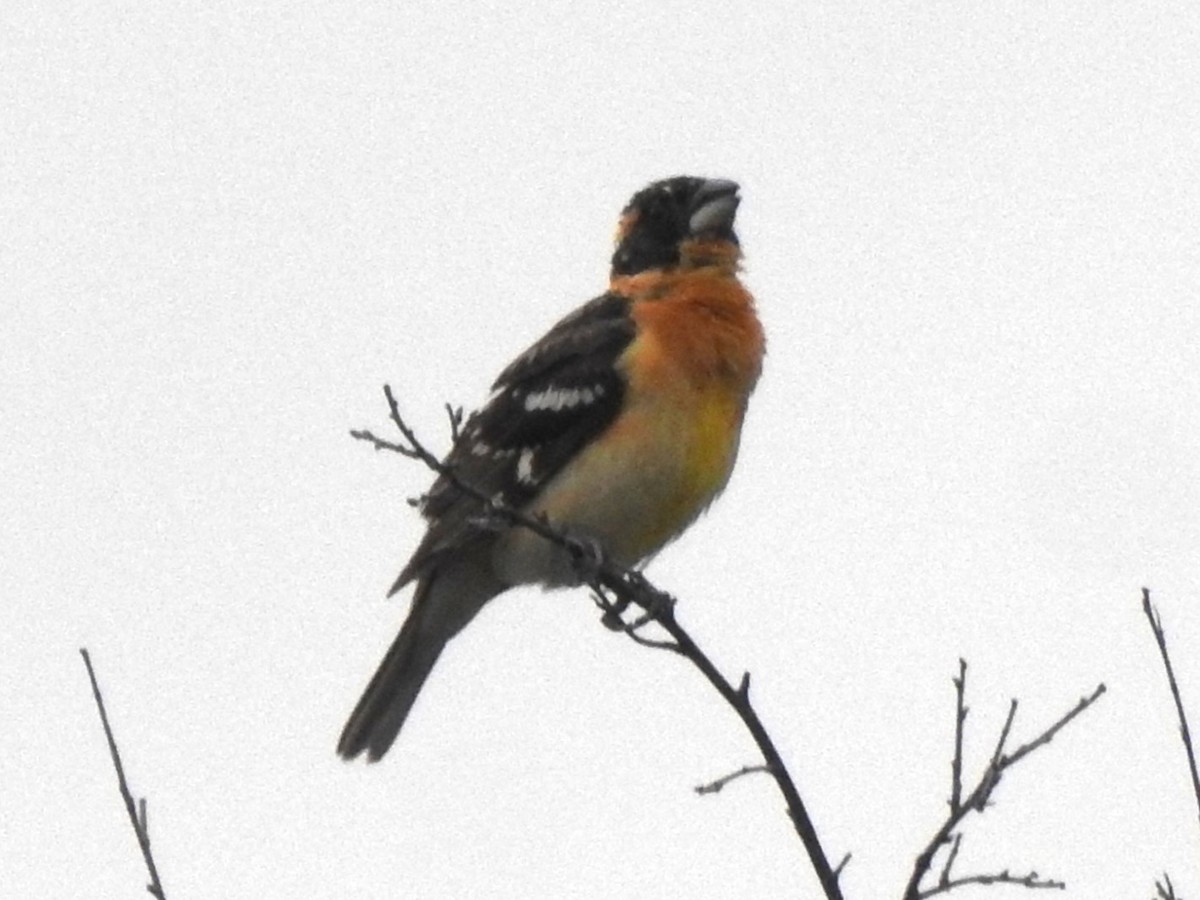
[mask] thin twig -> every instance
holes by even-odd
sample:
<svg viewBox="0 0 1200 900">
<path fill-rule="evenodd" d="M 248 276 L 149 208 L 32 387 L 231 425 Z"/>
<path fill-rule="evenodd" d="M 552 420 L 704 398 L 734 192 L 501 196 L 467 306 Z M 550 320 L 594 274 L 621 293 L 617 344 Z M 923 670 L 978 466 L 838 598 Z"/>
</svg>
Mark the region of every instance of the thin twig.
<svg viewBox="0 0 1200 900">
<path fill-rule="evenodd" d="M 852 852 L 847 852 L 835 868 L 834 873 L 839 879 L 852 859 Z"/>
<path fill-rule="evenodd" d="M 445 403 L 445 407 L 448 417 L 452 443 L 457 443 L 460 437 L 464 413 L 462 405 L 456 407 L 449 403 Z"/>
<path fill-rule="evenodd" d="M 593 558 L 595 549 L 559 531 L 543 519 L 527 515 L 488 495 L 459 477 L 456 472 L 426 449 L 403 419 L 390 386 L 384 386 L 391 419 L 404 438 L 404 445 L 386 441 L 365 430 L 351 431 L 352 436 L 370 443 L 378 450 L 386 450 L 419 460 L 465 495 L 479 502 L 489 520 L 525 528 L 564 549 L 581 569 L 582 580 L 596 593 L 614 595 L 614 608 L 632 603 L 645 610 L 672 639 L 672 644 L 654 642 L 660 649 L 670 649 L 689 660 L 737 713 L 753 738 L 784 799 L 794 827 L 807 853 L 827 900 L 842 900 L 837 874 L 825 854 L 805 805 L 773 742 L 749 700 L 748 680 L 743 678 L 742 689 L 734 689 L 675 618 L 673 599 L 649 583 L 641 573 L 624 568 L 605 557 Z"/>
<path fill-rule="evenodd" d="M 1018 706 L 1018 702 L 1015 698 L 1010 701 L 1009 711 L 995 747 L 991 761 L 984 774 L 979 785 L 968 800 L 968 805 L 982 814 L 988 804 L 992 793 L 998 784 L 1004 769 L 1000 762 L 1004 759 L 1003 751 L 1013 724 Z"/>
<path fill-rule="evenodd" d="M 639 645 L 654 649 L 669 651 L 678 654 L 682 654 L 678 645 L 672 641 L 666 641 L 653 639 L 644 637 L 634 628 L 623 629 L 629 638 Z"/>
<path fill-rule="evenodd" d="M 745 765 L 738 770 L 727 774 L 709 783 L 696 786 L 694 790 L 699 795 L 703 795 L 719 793 L 724 787 L 733 781 L 750 774 L 759 773 L 765 773 L 770 774 L 770 768 L 759 763 L 758 765 Z"/>
<path fill-rule="evenodd" d="M 1002 768 L 1008 768 L 1039 747 L 1049 743 L 1063 728 L 1095 702 L 1102 695 L 1106 692 L 1106 686 L 1102 682 L 1088 697 L 1081 697 L 1073 708 L 1049 728 L 1033 740 L 1021 746 L 1011 754 L 1006 756 L 1002 760 Z"/>
<path fill-rule="evenodd" d="M 1018 700 L 1014 698 L 1010 702 L 1010 708 L 993 753 L 992 764 L 992 768 L 998 768 L 1000 761 L 1003 757 L 1003 750 L 1015 719 L 1015 715 L 1018 707 Z"/>
<path fill-rule="evenodd" d="M 961 805 L 962 787 L 963 739 L 965 721 L 969 710 L 965 703 L 965 682 L 967 666 L 965 659 L 960 658 L 959 676 L 952 680 L 956 690 L 956 709 L 954 755 L 952 761 L 952 781 L 950 807 L 952 811 L 957 811 Z"/>
<path fill-rule="evenodd" d="M 1155 885 L 1158 895 L 1156 900 L 1183 900 L 1175 892 L 1174 888 L 1168 873 L 1164 873 L 1162 882 L 1155 880 Z"/>
<path fill-rule="evenodd" d="M 1018 703 L 1013 700 L 990 761 L 974 789 L 956 804 L 952 792 L 949 814 L 928 843 L 917 856 L 910 878 L 903 894 L 904 900 L 921 900 L 966 884 L 1020 884 L 1025 887 L 1054 888 L 1062 886 L 1059 882 L 1040 878 L 1035 872 L 1025 876 L 1013 876 L 1006 870 L 1001 873 L 954 878 L 951 869 L 961 844 L 960 824 L 972 810 L 983 814 L 1004 772 L 1037 748 L 1049 743 L 1060 730 L 1097 700 L 1107 689 L 1102 682 L 1089 696 L 1080 699 L 1075 706 L 1033 740 L 1007 755 L 1004 751 L 1015 717 Z M 921 882 L 929 872 L 939 850 L 947 844 L 951 844 L 950 853 L 935 887 L 921 889 Z M 960 659 L 960 678 L 954 680 L 956 691 L 956 714 L 960 723 L 965 716 L 963 699 L 966 665 Z M 961 747 L 956 752 L 957 766 L 961 773 Z M 962 736 L 956 734 L 956 748 Z"/>
<path fill-rule="evenodd" d="M 1164 631 L 1158 611 L 1151 603 L 1149 589 L 1143 587 L 1143 610 L 1150 624 L 1163 661 L 1180 725 L 1180 733 L 1185 749 L 1191 776 L 1193 792 L 1200 813 L 1200 775 L 1198 775 L 1196 759 L 1188 722 L 1168 651 Z"/>
<path fill-rule="evenodd" d="M 83 657 L 108 744 L 122 799 L 139 844 L 151 881 L 146 887 L 147 891 L 159 900 L 165 900 L 165 895 L 151 851 L 149 835 L 146 827 L 147 819 L 145 797 L 140 800 L 141 812 L 140 816 L 132 794 L 129 789 L 122 763 L 87 648 L 80 648 L 80 652 Z"/>
<path fill-rule="evenodd" d="M 1023 875 L 1012 875 L 1007 869 L 999 873 L 973 875 L 941 882 L 935 887 L 924 891 L 919 895 L 922 899 L 949 892 L 957 888 L 973 884 L 986 886 L 1002 884 L 1014 885 L 1032 889 L 1052 889 L 1065 890 L 1066 884 L 1059 880 L 1041 878 L 1036 871 Z"/>
<path fill-rule="evenodd" d="M 960 851 L 963 836 L 961 832 L 954 834 L 951 848 L 947 856 L 938 884 L 941 886 L 948 886 L 951 882 L 951 873 L 955 862 Z"/>
</svg>

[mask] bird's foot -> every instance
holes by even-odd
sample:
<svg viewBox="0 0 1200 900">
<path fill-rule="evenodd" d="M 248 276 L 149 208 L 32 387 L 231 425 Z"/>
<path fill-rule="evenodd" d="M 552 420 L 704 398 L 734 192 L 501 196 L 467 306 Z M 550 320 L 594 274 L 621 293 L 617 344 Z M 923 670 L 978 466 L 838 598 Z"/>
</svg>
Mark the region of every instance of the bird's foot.
<svg viewBox="0 0 1200 900">
<path fill-rule="evenodd" d="M 566 546 L 574 574 L 582 584 L 595 584 L 607 560 L 603 545 L 596 539 L 588 535 L 576 534 L 566 536 Z"/>
</svg>

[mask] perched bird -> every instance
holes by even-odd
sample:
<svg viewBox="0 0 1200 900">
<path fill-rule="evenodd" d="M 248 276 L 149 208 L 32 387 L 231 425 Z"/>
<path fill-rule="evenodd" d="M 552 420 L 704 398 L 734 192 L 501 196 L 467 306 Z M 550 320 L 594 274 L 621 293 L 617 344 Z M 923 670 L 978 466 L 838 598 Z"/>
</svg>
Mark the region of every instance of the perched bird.
<svg viewBox="0 0 1200 900">
<path fill-rule="evenodd" d="M 738 185 L 728 180 L 676 177 L 651 184 L 634 195 L 620 216 L 608 290 L 562 319 L 499 375 L 486 406 L 469 417 L 446 460 L 459 478 L 511 506 L 541 516 L 571 535 L 599 543 L 612 560 L 630 567 L 645 561 L 692 523 L 724 487 L 734 466 L 747 401 L 760 375 L 765 342 L 752 297 L 738 279 L 741 252 L 733 226 L 739 202 Z M 378 760 L 389 750 L 445 645 L 494 597 L 515 585 L 535 583 L 553 587 L 579 582 L 567 552 L 520 526 L 498 530 L 482 521 L 482 506 L 440 476 L 422 502 L 429 529 L 390 591 L 394 593 L 415 580 L 415 594 L 407 619 L 346 724 L 337 748 L 342 757 Z"/>
</svg>

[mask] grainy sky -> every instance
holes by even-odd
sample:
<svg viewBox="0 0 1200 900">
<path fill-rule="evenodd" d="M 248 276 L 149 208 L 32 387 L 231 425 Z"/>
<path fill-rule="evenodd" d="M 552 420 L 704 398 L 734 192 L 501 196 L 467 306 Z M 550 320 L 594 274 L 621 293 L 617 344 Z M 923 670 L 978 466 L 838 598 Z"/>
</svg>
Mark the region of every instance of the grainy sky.
<svg viewBox="0 0 1200 900">
<path fill-rule="evenodd" d="M 1030 5 L 626 3 L 168 3 L 7 5 L 0 12 L 0 478 L 0 581 L 9 613 L 0 635 L 0 869 L 7 897 L 138 897 L 145 877 L 118 799 L 77 647 L 92 649 L 135 790 L 149 797 L 152 839 L 170 897 L 813 897 L 816 886 L 769 781 L 749 778 L 703 800 L 691 788 L 755 759 L 735 718 L 685 665 L 604 631 L 586 595 L 518 590 L 494 604 L 446 653 L 392 755 L 373 768 L 335 758 L 337 731 L 398 625 L 408 597 L 382 598 L 421 530 L 405 499 L 427 486 L 426 473 L 349 440 L 350 427 L 387 428 L 380 386 L 389 381 L 428 442 L 445 447 L 444 402 L 477 404 L 502 365 L 567 310 L 603 290 L 615 217 L 631 192 L 654 178 L 683 173 L 733 177 L 744 186 L 739 228 L 771 348 L 732 485 L 708 517 L 651 565 L 649 575 L 680 598 L 679 616 L 731 677 L 750 669 L 755 701 L 793 769 L 832 857 L 854 851 L 844 882 L 848 899 L 894 897 L 946 808 L 957 658 L 969 659 L 968 775 L 985 763 L 1011 697 L 1021 698 L 1013 739 L 1027 740 L 1103 680 L 1109 695 L 1001 784 L 994 808 L 967 828 L 958 873 L 1038 870 L 1086 899 L 1145 897 L 1167 869 L 1184 897 L 1200 893 L 1200 835 L 1165 683 L 1137 602 L 1146 584 L 1161 603 L 1194 719 L 1200 712 L 1200 15 L 1188 3 Z"/>
</svg>

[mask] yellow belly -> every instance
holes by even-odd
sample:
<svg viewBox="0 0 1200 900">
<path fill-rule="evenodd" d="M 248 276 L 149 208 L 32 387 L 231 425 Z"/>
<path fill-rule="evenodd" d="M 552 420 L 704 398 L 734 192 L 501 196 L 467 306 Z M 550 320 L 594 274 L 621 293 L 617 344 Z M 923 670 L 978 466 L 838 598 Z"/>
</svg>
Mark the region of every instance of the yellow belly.
<svg viewBox="0 0 1200 900">
<path fill-rule="evenodd" d="M 630 567 L 652 555 L 681 533 L 712 501 L 728 481 L 736 456 L 743 412 L 742 404 L 732 392 L 713 390 L 697 396 L 655 395 L 654 400 L 631 404 L 616 423 L 547 484 L 529 511 L 546 517 L 569 532 L 597 539 L 614 560 Z M 561 554 L 541 538 L 519 528 L 506 535 L 497 545 L 496 564 L 502 578 L 511 583 L 539 582 L 565 585 L 578 581 Z"/>
</svg>

